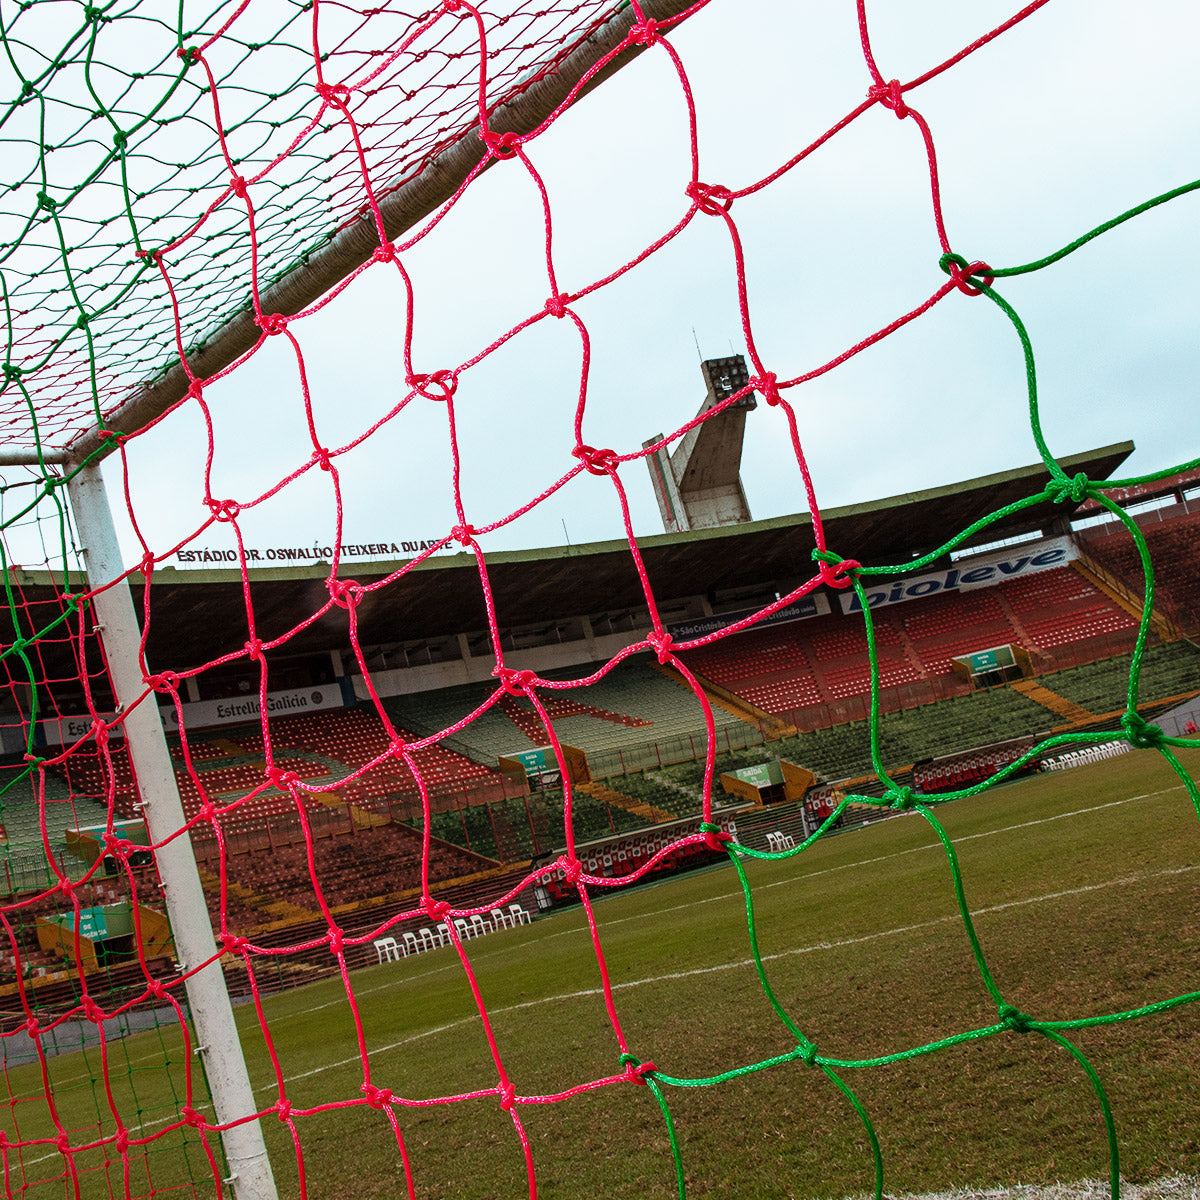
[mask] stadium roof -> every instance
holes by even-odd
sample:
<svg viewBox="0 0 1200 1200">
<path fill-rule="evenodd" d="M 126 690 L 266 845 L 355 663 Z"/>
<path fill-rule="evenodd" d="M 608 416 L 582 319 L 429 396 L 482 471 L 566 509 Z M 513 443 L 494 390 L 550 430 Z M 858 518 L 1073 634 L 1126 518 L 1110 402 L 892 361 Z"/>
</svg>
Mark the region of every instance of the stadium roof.
<svg viewBox="0 0 1200 1200">
<path fill-rule="evenodd" d="M 1038 492 L 1049 478 L 1044 466 L 1037 464 L 941 487 L 823 512 L 828 547 L 870 565 L 900 565 L 939 547 L 981 517 Z M 810 514 L 805 513 L 707 530 L 649 536 L 638 541 L 650 580 L 660 602 L 706 593 L 771 585 L 785 591 L 811 576 L 814 541 Z M 487 554 L 489 576 L 501 629 L 645 606 L 627 543 L 613 542 Z M 159 567 L 153 575 L 147 658 L 151 666 L 168 661 L 189 668 L 239 650 L 248 638 L 240 574 L 235 570 L 197 570 Z M 426 560 L 392 583 L 364 596 L 357 613 L 360 643 L 368 647 L 482 631 L 487 625 L 474 555 L 464 552 Z M 326 602 L 327 564 L 252 569 L 249 576 L 258 638 L 268 643 L 283 636 Z M 999 520 L 975 539 L 976 544 L 1037 532 L 1070 515 L 1080 506 L 1045 502 Z M 288 639 L 286 654 L 315 653 L 348 647 L 345 611 L 337 608 Z M 1061 459 L 1062 469 L 1098 480 L 1109 477 L 1134 449 L 1129 441 Z M 390 576 L 403 562 L 346 563 L 342 574 L 364 584 Z M 48 582 L 46 573 L 17 570 L 15 579 L 29 592 Z"/>
</svg>

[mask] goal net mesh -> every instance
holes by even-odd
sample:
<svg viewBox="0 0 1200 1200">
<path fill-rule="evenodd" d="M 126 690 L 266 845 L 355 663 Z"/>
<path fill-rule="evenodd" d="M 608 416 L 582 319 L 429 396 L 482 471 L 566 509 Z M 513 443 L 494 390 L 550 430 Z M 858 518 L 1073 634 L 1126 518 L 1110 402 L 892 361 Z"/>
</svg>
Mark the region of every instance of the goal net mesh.
<svg viewBox="0 0 1200 1200">
<path fill-rule="evenodd" d="M 219 964 L 235 998 L 255 1097 L 281 1195 L 712 1194 L 781 1194 L 770 1147 L 742 1127 L 781 1129 L 781 1142 L 817 1143 L 833 1125 L 849 1148 L 850 1185 L 882 1195 L 885 1166 L 921 1154 L 872 1115 L 878 1079 L 977 1044 L 1050 1045 L 1082 1083 L 1094 1169 L 1119 1191 L 1120 1141 L 1105 1077 L 1084 1048 L 1092 1030 L 1195 1009 L 1194 973 L 1150 984 L 1128 1005 L 1060 992 L 1052 1011 L 1029 1012 L 988 953 L 941 803 L 992 790 L 1039 761 L 1122 741 L 1167 766 L 1186 806 L 1200 807 L 1182 752 L 1196 741 L 1140 712 L 1140 676 L 1161 615 L 1146 535 L 1113 496 L 1200 467 L 1197 457 L 1136 478 L 1094 480 L 1063 467 L 1041 426 L 1034 343 L 1007 290 L 1010 278 L 1039 275 L 1117 227 L 1200 187 L 1185 181 L 1016 266 L 954 241 L 934 123 L 922 115 L 922 90 L 1038 18 L 1034 2 L 913 79 L 895 79 L 872 52 L 869 5 L 858 4 L 862 92 L 818 137 L 778 145 L 769 170 L 742 181 L 710 179 L 700 149 L 705 130 L 682 47 L 689 20 L 737 19 L 737 6 L 448 0 L 419 12 L 396 3 L 72 4 L 34 1 L 5 9 L 0 276 L 8 328 L 1 390 L 5 593 L 0 1000 L 4 1064 L 0 1140 L 6 1195 L 234 1194 L 188 1003 L 188 979 Z M 1084 502 L 1122 523 L 1145 576 L 1117 727 L 1032 738 L 987 778 L 927 796 L 885 751 L 872 581 L 921 572 L 1026 511 L 1069 513 Z M 806 455 L 806 388 L 943 306 L 967 304 L 1007 322 L 1044 477 L 913 562 L 872 562 L 826 538 L 820 491 Z M 865 809 L 905 813 L 941 845 L 940 885 L 987 1018 L 850 1050 L 826 995 L 827 1026 L 776 980 L 781 952 L 755 915 L 850 815 Z M 755 294 L 739 209 L 818 163 L 827 146 L 882 114 L 923 168 L 929 205 L 929 276 L 907 304 L 820 362 L 760 355 Z M 691 657 L 816 594 L 857 597 L 869 666 L 870 718 L 855 729 L 878 787 L 833 792 L 814 826 L 762 842 L 743 836 L 718 779 L 730 752 L 763 740 L 763 729 L 727 718 Z M 755 396 L 810 512 L 814 550 L 797 586 L 733 624 L 699 637 L 673 637 L 662 612 L 673 582 L 646 569 L 627 488 L 649 456 Z M 645 449 L 638 430 L 610 438 L 615 347 L 593 337 L 589 306 L 707 221 L 745 349 L 750 382 Z M 583 670 L 527 671 L 498 603 L 493 538 L 564 495 L 612 509 L 640 600 L 620 651 Z M 600 228 L 580 270 L 559 268 L 556 235 L 582 197 L 539 151 L 584 94 L 637 54 L 666 63 L 686 169 L 658 234 L 634 246 Z M 741 901 L 735 962 L 710 969 L 724 1005 L 769 1012 L 772 1033 L 750 1036 L 689 1011 L 648 1026 L 634 971 L 670 991 L 694 969 L 663 933 L 648 963 L 594 905 L 617 890 L 693 860 L 729 864 Z M 698 798 L 633 815 L 581 780 L 564 728 L 579 714 L 601 715 L 638 745 L 637 719 L 615 716 L 610 683 L 635 661 L 662 666 L 688 711 Z M 459 631 L 491 673 L 456 713 L 421 720 L 397 698 L 394 669 L 421 661 L 359 634 L 392 610 L 395 646 L 405 643 L 405 595 L 444 551 L 473 557 L 476 625 Z M 458 223 L 497 172 L 521 176 L 534 237 L 511 293 L 527 306 L 496 328 L 464 317 L 460 339 L 435 333 L 490 256 L 505 257 L 506 213 L 464 259 Z M 522 434 L 548 444 L 536 470 L 487 455 L 491 370 L 539 354 L 552 327 L 572 349 L 554 398 L 560 421 Z M 124 724 L 138 705 L 162 710 L 187 823 L 165 839 L 147 836 Z M 154 859 L 178 838 L 192 842 L 217 946 L 210 962 L 178 962 Z M 67 495 L 73 475 L 103 460 L 131 567 L 122 577 L 90 581 Z M 410 470 L 420 458 L 442 471 L 418 540 L 361 538 L 389 469 Z M 142 626 L 140 695 L 117 699 L 94 606 L 99 593 L 128 586 Z M 537 793 L 468 749 L 500 714 L 535 748 L 550 790 Z M 209 593 L 232 628 L 199 643 L 184 632 L 195 614 L 159 586 L 180 565 L 221 567 Z M 585 949 L 553 981 L 538 976 L 539 901 L 579 901 L 569 938 Z M 358 342 L 328 317 L 368 288 L 387 298 L 386 333 Z M 359 426 L 338 419 L 361 359 L 384 359 L 388 384 Z M 757 1086 L 804 1071 L 816 1079 L 799 1107 L 764 1112 Z M 267 553 L 293 506 L 322 514 L 311 548 Z M 558 989 L 593 1037 L 539 1008 L 541 988 Z M 405 460 L 362 477 L 363 449 L 382 442 Z M 895 899 L 850 945 L 906 923 Z M 303 585 L 274 588 L 266 566 L 313 566 Z M 310 632 L 345 634 L 338 675 Z M 672 1067 L 685 1040 L 705 1045 L 690 1074 Z M 607 224 L 639 201 L 634 178 L 609 207 Z M 488 491 L 516 481 L 525 493 L 500 511 Z M 754 87 L 754 62 L 730 65 L 733 87 Z M 946 1183 L 981 1171 L 963 1147 Z M 194 662 L 192 647 L 222 642 L 222 652 Z"/>
</svg>

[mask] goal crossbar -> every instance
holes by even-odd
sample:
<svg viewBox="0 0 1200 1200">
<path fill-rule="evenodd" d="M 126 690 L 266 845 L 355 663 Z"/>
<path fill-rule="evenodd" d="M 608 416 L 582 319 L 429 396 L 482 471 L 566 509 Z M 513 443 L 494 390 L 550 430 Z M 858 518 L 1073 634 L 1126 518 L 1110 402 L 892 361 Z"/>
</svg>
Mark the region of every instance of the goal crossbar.
<svg viewBox="0 0 1200 1200">
<path fill-rule="evenodd" d="M 218 323 L 200 345 L 188 351 L 188 369 L 180 361 L 137 390 L 107 417 L 104 428 L 95 427 L 77 437 L 62 454 L 5 455 L 3 462 L 52 462 L 79 463 L 104 457 L 116 447 L 112 435 L 130 435 L 156 419 L 185 397 L 191 382 L 188 371 L 198 378 L 209 378 L 240 358 L 264 335 L 251 308 L 247 307 Z M 578 89 L 576 101 L 634 60 L 646 47 L 633 42 L 580 84 L 592 69 L 621 45 L 638 17 L 633 5 L 626 5 L 547 73 L 532 81 L 517 97 L 498 106 L 488 117 L 489 130 L 497 134 L 511 133 L 522 136 L 534 131 Z M 291 316 L 309 306 L 365 263 L 380 244 L 373 213 L 367 211 L 317 252 L 260 293 L 261 311 Z M 386 236 L 393 241 L 446 203 L 491 152 L 475 125 L 412 179 L 381 200 L 379 207 Z M 699 6 L 692 0 L 642 0 L 641 11 L 646 20 L 660 23 L 681 20 Z"/>
</svg>

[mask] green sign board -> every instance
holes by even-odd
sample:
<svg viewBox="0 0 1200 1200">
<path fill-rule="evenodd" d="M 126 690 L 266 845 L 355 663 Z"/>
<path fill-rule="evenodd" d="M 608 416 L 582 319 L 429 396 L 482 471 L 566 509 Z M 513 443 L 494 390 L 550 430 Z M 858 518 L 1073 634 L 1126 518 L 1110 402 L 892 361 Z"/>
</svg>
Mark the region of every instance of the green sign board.
<svg viewBox="0 0 1200 1200">
<path fill-rule="evenodd" d="M 101 907 L 82 908 L 78 917 L 78 931 L 81 937 L 89 940 L 96 941 L 102 940 L 107 937 L 108 930 L 105 910 Z"/>
<path fill-rule="evenodd" d="M 958 657 L 956 661 L 964 663 L 972 674 L 978 674 L 1005 667 L 1014 666 L 1015 660 L 1011 646 L 1001 646 L 987 649 Z"/>
<path fill-rule="evenodd" d="M 521 764 L 529 774 L 539 774 L 544 771 L 559 769 L 551 747 L 544 747 L 532 750 L 525 751 L 503 756 L 512 759 Z"/>
<path fill-rule="evenodd" d="M 776 760 L 766 763 L 753 765 L 741 768 L 730 773 L 735 777 L 756 787 L 761 788 L 778 784 L 783 782 L 783 775 L 781 766 Z"/>
</svg>

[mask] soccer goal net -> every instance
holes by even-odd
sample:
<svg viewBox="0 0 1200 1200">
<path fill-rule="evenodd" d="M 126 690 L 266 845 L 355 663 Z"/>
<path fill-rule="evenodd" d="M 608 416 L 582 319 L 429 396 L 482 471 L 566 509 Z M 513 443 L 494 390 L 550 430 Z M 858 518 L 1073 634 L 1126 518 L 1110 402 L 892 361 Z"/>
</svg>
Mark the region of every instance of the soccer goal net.
<svg viewBox="0 0 1200 1200">
<path fill-rule="evenodd" d="M 24 0 L 2 12 L 0 283 L 5 308 L 0 474 L 5 588 L 0 702 L 0 1162 L 7 1196 L 834 1196 L 1098 1178 L 1182 1190 L 1197 1176 L 1194 298 L 1182 271 L 1199 185 L 1185 165 L 1194 104 L 1186 6 L 1073 15 L 1067 3 L 814 6 L 703 0 L 451 0 L 427 7 L 292 0 Z M 687 532 L 662 475 L 721 425 L 744 420 L 746 493 L 776 514 Z M 696 349 L 709 402 L 687 399 Z M 1136 434 L 1145 469 L 1121 470 Z"/>
</svg>

